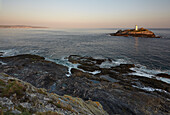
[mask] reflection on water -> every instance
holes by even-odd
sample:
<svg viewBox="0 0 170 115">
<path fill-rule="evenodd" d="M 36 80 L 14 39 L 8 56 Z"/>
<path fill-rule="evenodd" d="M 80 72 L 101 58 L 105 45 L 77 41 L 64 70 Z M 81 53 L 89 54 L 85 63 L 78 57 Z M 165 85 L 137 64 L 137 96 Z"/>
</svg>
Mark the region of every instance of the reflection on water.
<svg viewBox="0 0 170 115">
<path fill-rule="evenodd" d="M 138 52 L 138 37 L 135 37 L 135 47 L 137 54 Z"/>
</svg>

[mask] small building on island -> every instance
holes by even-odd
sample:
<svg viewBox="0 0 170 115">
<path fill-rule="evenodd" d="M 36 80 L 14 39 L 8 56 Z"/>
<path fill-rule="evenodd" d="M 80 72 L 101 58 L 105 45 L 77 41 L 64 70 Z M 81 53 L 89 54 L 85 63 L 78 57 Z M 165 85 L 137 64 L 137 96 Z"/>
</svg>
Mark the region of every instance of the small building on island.
<svg viewBox="0 0 170 115">
<path fill-rule="evenodd" d="M 138 25 L 135 25 L 135 30 L 138 31 Z"/>
</svg>

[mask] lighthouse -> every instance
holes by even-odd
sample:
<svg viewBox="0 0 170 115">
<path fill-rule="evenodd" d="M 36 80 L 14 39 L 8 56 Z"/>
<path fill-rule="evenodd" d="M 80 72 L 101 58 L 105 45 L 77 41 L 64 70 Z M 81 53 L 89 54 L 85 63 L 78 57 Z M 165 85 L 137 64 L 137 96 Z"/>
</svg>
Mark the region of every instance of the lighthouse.
<svg viewBox="0 0 170 115">
<path fill-rule="evenodd" d="M 136 24 L 135 29 L 137 32 L 138 30 L 138 26 Z"/>
</svg>

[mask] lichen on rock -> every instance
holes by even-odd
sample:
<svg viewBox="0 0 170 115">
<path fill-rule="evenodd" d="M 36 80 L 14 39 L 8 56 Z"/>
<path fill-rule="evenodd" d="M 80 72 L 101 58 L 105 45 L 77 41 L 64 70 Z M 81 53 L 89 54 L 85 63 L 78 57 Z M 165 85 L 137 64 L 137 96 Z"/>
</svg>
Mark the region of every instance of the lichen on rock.
<svg viewBox="0 0 170 115">
<path fill-rule="evenodd" d="M 102 105 L 100 103 L 91 101 L 92 100 L 85 101 L 81 99 L 76 97 L 72 97 L 68 95 L 60 96 L 56 94 L 52 93 L 48 93 L 45 89 L 39 88 L 37 88 L 28 83 L 18 79 L 10 76 L 6 77 L 6 74 L 2 73 L 0 73 L 0 114 L 35 114 L 39 115 L 46 114 L 73 114 L 92 114 L 90 115 L 97 114 L 105 115 L 108 113 L 103 110 L 103 109 Z"/>
</svg>

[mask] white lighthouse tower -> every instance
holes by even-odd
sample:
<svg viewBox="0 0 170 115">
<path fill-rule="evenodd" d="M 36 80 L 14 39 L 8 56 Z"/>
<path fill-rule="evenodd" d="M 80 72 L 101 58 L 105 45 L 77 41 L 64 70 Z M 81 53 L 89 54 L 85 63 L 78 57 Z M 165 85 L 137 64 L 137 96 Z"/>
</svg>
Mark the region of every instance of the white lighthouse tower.
<svg viewBox="0 0 170 115">
<path fill-rule="evenodd" d="M 136 24 L 135 29 L 137 32 L 138 30 L 138 26 Z"/>
</svg>

